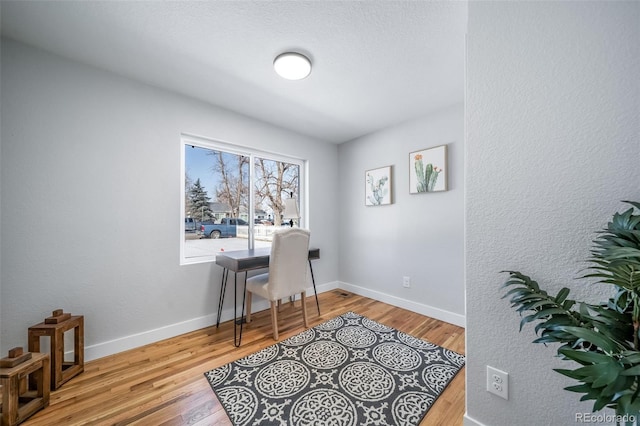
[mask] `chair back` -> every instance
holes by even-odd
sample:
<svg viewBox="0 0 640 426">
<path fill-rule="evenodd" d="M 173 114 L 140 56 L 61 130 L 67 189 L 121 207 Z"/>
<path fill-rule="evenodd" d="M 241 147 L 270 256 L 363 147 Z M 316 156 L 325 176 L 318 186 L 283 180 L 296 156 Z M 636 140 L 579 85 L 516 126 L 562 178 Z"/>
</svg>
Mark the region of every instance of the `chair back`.
<svg viewBox="0 0 640 426">
<path fill-rule="evenodd" d="M 273 233 L 269 269 L 269 300 L 276 300 L 288 297 L 306 290 L 307 285 L 308 255 L 310 235 L 310 231 L 300 228 L 284 228 Z"/>
</svg>

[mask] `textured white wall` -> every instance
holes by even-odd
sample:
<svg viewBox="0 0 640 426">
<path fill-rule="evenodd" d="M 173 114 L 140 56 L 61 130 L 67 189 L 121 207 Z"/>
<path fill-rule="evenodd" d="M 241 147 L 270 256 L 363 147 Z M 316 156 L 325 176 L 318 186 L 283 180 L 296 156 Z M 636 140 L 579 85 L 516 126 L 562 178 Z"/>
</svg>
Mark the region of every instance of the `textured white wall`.
<svg viewBox="0 0 640 426">
<path fill-rule="evenodd" d="M 348 289 L 454 323 L 464 324 L 464 205 L 464 107 L 459 104 L 420 119 L 412 121 L 339 145 L 340 188 L 339 192 L 340 230 L 340 246 L 339 279 Z M 409 174 L 414 172 L 409 160 L 408 153 L 448 143 L 448 192 L 409 194 Z M 365 206 L 365 170 L 392 165 L 392 184 L 393 204 L 384 206 Z M 411 276 L 411 288 L 402 288 L 402 276 Z"/>
<path fill-rule="evenodd" d="M 88 347 L 101 347 L 90 354 L 101 355 L 206 324 L 215 319 L 221 270 L 211 263 L 179 266 L 180 172 L 180 132 L 187 132 L 309 160 L 310 224 L 313 244 L 321 248 L 323 257 L 313 265 L 318 285 L 337 281 L 337 218 L 335 209 L 325 209 L 333 203 L 337 186 L 337 146 L 305 137 L 196 101 L 11 42 L 2 42 L 2 178 L 1 353 L 12 346 L 26 346 L 27 327 L 39 322 L 57 308 L 85 316 L 85 342 Z"/>
<path fill-rule="evenodd" d="M 554 357 L 557 348 L 531 344 L 535 337 L 532 326 L 518 333 L 519 317 L 501 297 L 505 276 L 498 271 L 512 268 L 530 274 L 553 294 L 563 286 L 571 287 L 573 298 L 601 299 L 610 290 L 576 279 L 585 266 L 594 232 L 602 228 L 614 212 L 628 208 L 620 200 L 640 200 L 640 49 L 640 2 L 470 2 L 467 55 L 466 210 L 467 405 L 468 424 L 503 425 L 575 425 L 575 412 L 590 412 L 593 403 L 578 403 L 579 395 L 561 389 L 575 383 L 551 370 L 570 365 Z M 486 392 L 486 364 L 510 373 L 508 402 Z"/>
</svg>

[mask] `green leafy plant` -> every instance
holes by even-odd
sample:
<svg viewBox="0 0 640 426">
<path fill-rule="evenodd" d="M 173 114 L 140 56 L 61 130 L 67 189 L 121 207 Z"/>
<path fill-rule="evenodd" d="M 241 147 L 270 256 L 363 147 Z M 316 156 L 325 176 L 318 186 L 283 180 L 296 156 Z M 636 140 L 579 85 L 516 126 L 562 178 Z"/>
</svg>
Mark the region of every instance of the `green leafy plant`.
<svg viewBox="0 0 640 426">
<path fill-rule="evenodd" d="M 565 360 L 575 361 L 578 365 L 575 369 L 554 369 L 559 373 L 578 381 L 578 385 L 566 387 L 566 390 L 583 394 L 581 400 L 594 400 L 593 411 L 596 412 L 606 407 L 615 410 L 617 420 L 628 422 L 640 419 L 640 215 L 635 213 L 635 209 L 640 210 L 640 202 L 625 201 L 631 208 L 624 212 L 615 214 L 605 229 L 598 234 L 591 252 L 590 265 L 584 278 L 596 279 L 600 283 L 613 286 L 613 296 L 605 302 L 598 304 L 591 304 L 568 299 L 570 289 L 562 288 L 554 297 L 541 289 L 536 281 L 518 271 L 506 271 L 510 276 L 502 287 L 508 289 L 503 298 L 510 298 L 511 306 L 521 315 L 520 330 L 528 323 L 536 321 L 535 331 L 539 336 L 533 343 L 559 343 L 558 356 Z"/>
</svg>

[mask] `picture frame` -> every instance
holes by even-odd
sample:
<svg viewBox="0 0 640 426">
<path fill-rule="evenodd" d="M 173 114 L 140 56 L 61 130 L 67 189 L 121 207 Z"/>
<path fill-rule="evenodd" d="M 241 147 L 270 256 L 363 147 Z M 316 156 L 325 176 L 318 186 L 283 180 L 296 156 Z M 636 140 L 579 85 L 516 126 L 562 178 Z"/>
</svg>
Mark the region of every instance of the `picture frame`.
<svg viewBox="0 0 640 426">
<path fill-rule="evenodd" d="M 392 204 L 392 166 L 386 166 L 365 171 L 365 206 L 376 206 Z"/>
<path fill-rule="evenodd" d="M 409 192 L 413 194 L 431 192 L 439 192 L 448 190 L 447 176 L 448 172 L 447 159 L 447 144 L 412 152 L 409 155 Z"/>
</svg>

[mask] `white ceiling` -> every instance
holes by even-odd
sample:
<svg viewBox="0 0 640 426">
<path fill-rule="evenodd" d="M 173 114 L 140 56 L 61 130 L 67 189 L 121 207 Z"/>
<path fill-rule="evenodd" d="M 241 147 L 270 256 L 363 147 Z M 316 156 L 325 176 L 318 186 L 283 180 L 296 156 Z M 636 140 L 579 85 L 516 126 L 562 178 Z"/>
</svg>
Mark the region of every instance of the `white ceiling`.
<svg viewBox="0 0 640 426">
<path fill-rule="evenodd" d="M 340 143 L 418 117 L 464 100 L 464 46 L 468 5 L 462 1 L 183 1 L 2 1 L 0 7 L 2 35 L 64 56 L 181 93 L 304 134 L 335 143 Z M 272 68 L 273 57 L 290 49 L 304 53 L 312 59 L 313 69 L 309 77 L 300 81 L 287 81 L 277 76 Z"/>
</svg>

